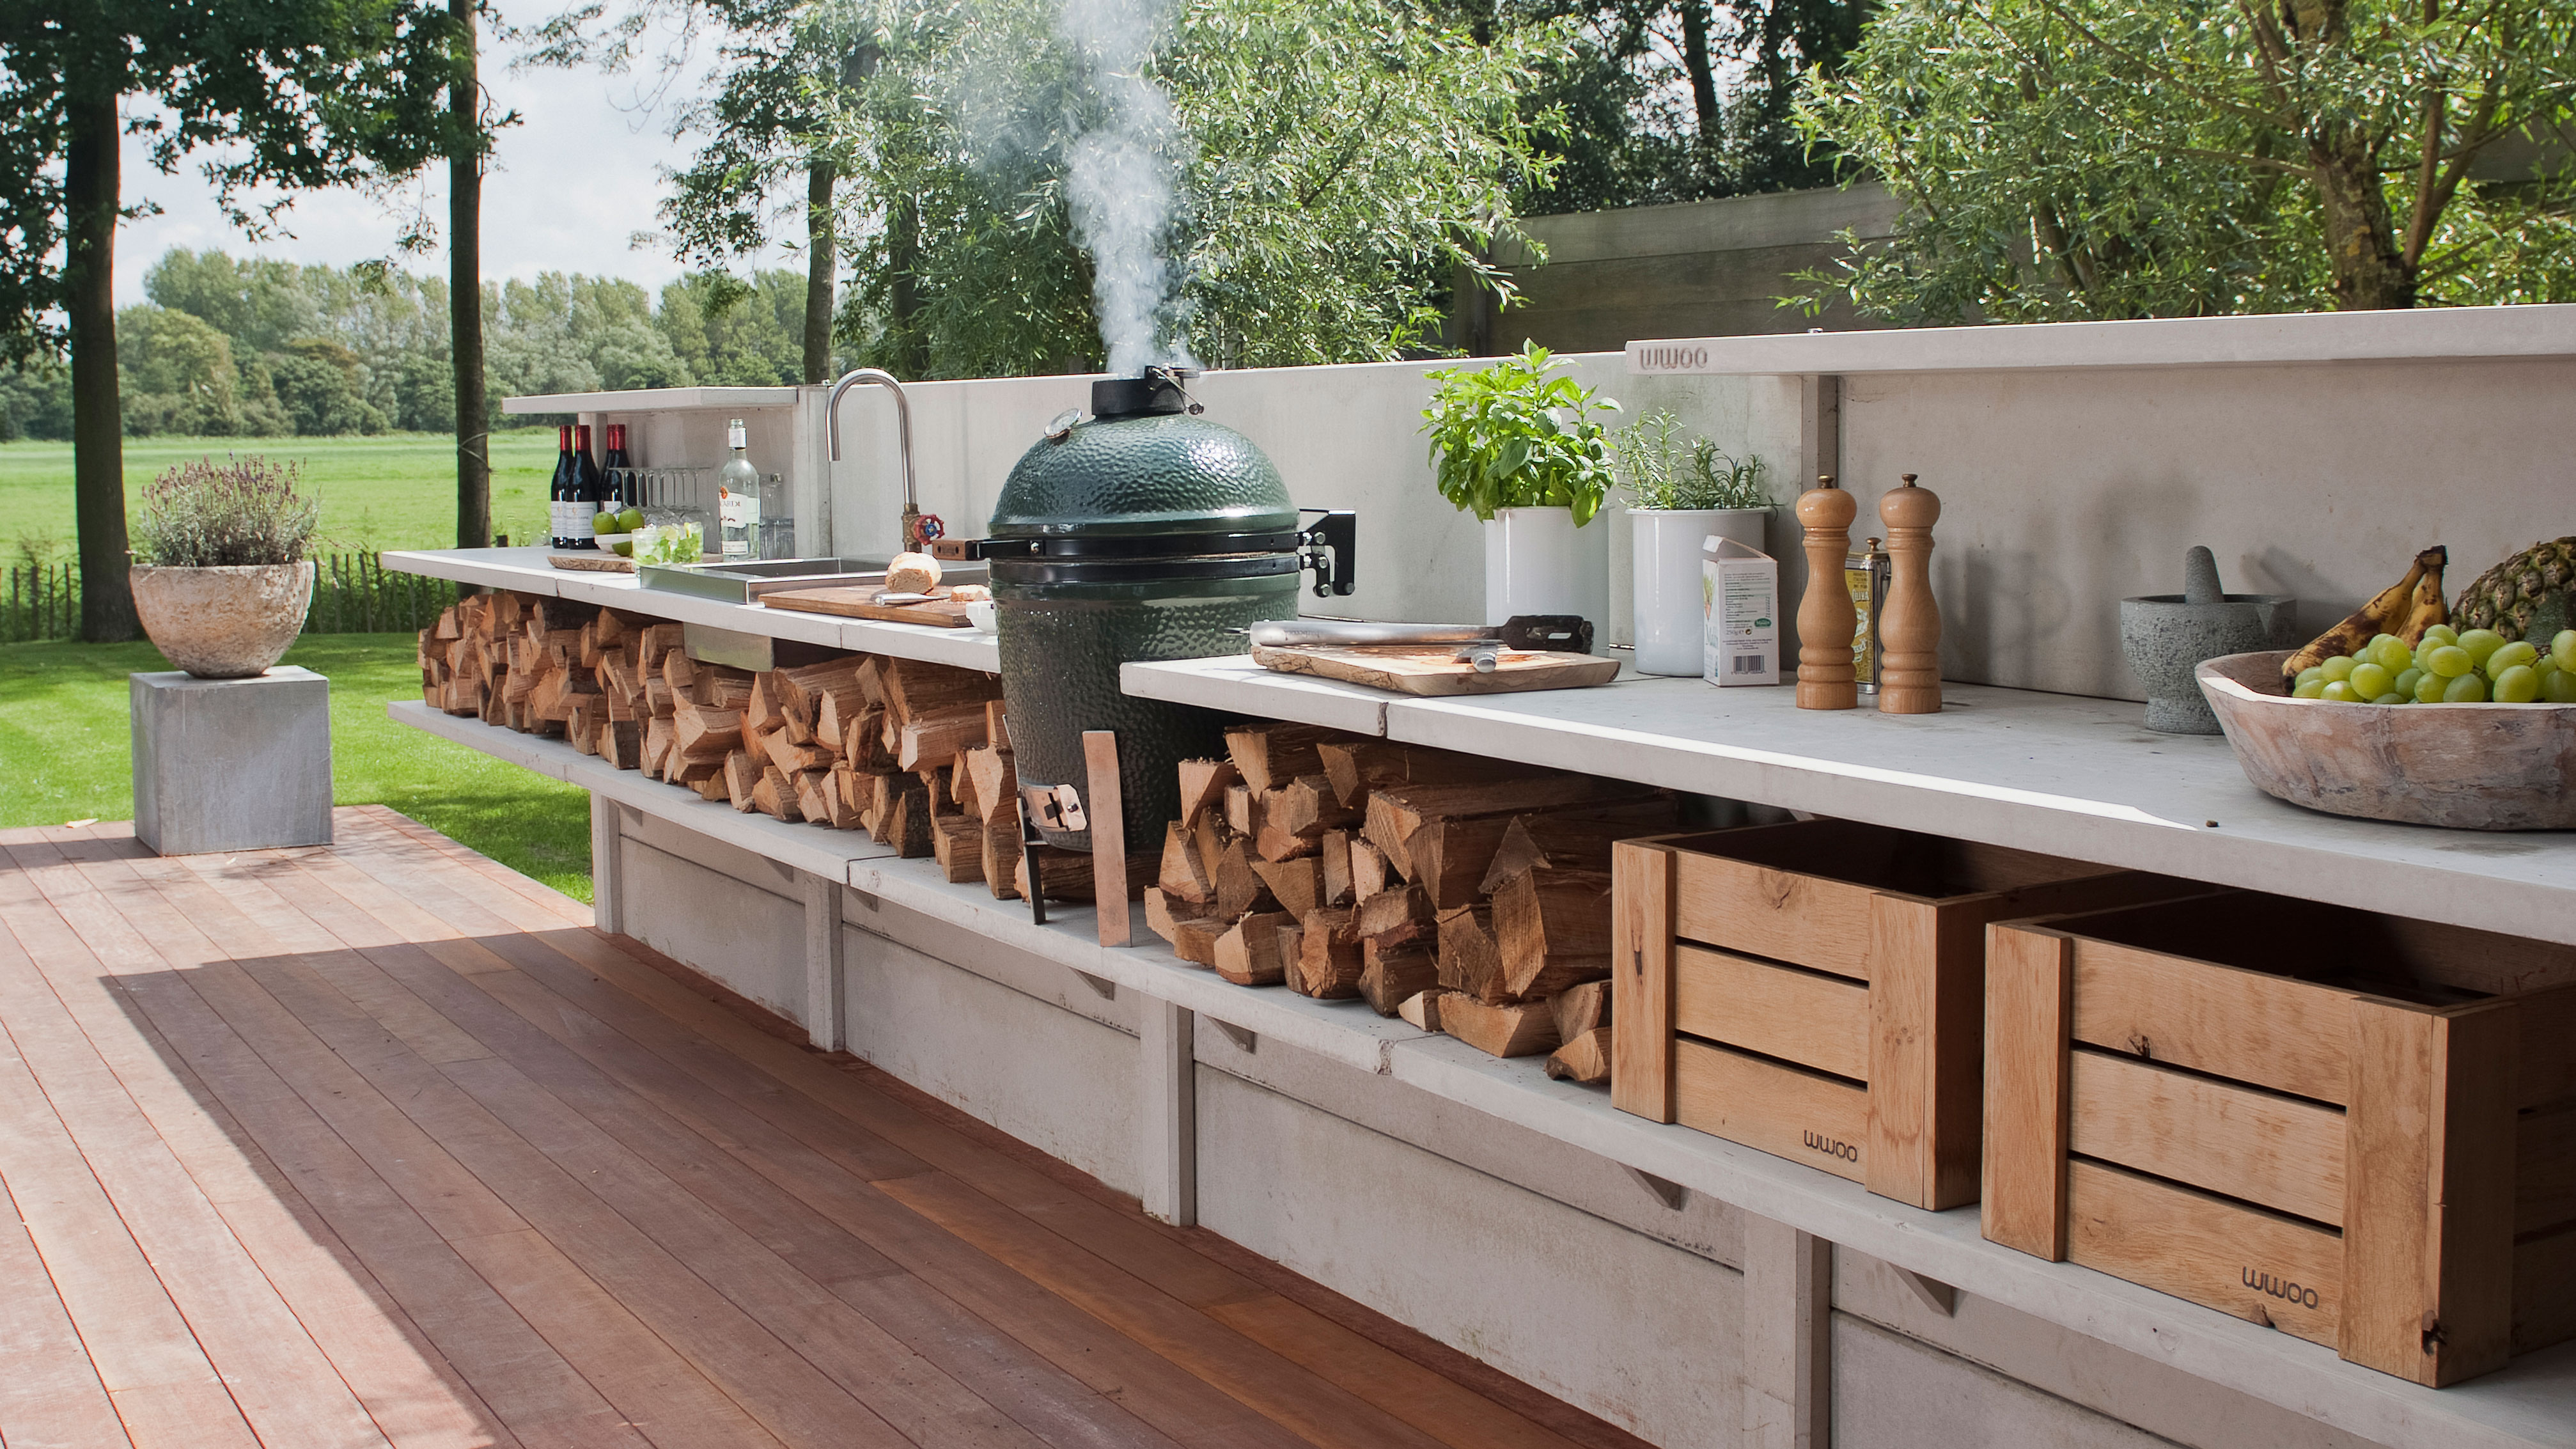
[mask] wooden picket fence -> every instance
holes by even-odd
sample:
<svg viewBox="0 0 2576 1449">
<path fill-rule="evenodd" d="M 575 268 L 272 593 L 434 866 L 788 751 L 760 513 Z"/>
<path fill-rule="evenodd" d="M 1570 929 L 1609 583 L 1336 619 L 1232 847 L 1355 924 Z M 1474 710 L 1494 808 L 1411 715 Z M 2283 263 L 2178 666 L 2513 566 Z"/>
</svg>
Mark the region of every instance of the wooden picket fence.
<svg viewBox="0 0 2576 1449">
<path fill-rule="evenodd" d="M 317 567 L 316 584 L 304 631 L 308 633 L 411 632 L 430 625 L 459 596 L 455 583 L 384 569 L 373 550 L 312 555 Z M 0 643 L 76 638 L 80 629 L 80 576 L 76 562 L 8 567 L 5 588 L 0 590 Z"/>
</svg>

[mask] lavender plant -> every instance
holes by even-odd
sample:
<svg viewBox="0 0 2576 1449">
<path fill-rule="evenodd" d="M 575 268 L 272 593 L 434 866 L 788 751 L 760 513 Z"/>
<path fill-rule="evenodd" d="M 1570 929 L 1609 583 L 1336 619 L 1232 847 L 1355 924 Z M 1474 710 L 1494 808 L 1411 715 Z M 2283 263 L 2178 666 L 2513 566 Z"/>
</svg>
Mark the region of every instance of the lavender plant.
<svg viewBox="0 0 2576 1449">
<path fill-rule="evenodd" d="M 134 531 L 137 558 L 153 566 L 206 567 L 288 564 L 301 561 L 318 523 L 319 499 L 298 492 L 299 464 L 274 464 L 260 455 L 230 456 L 221 466 L 204 457 L 167 470 L 145 489 Z"/>
</svg>

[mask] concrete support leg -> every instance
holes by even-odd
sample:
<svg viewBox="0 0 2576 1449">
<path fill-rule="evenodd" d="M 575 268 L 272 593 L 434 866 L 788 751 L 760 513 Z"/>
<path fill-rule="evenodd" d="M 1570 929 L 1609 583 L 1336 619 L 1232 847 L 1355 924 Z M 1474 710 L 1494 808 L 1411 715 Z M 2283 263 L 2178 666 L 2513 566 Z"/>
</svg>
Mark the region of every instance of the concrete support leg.
<svg viewBox="0 0 2576 1449">
<path fill-rule="evenodd" d="M 1743 1217 L 1743 1443 L 1750 1449 L 1827 1449 L 1830 1444 L 1832 1243 L 1749 1212 Z"/>
<path fill-rule="evenodd" d="M 621 828 L 617 804 L 595 792 L 591 797 L 591 869 L 594 898 L 594 923 L 600 931 L 623 935 L 622 906 L 623 888 L 622 853 L 619 847 Z"/>
<path fill-rule="evenodd" d="M 805 907 L 806 1020 L 812 1045 L 823 1051 L 841 1051 L 847 1046 L 843 1008 L 843 882 L 823 876 L 799 872 Z"/>
<path fill-rule="evenodd" d="M 1196 1221 L 1196 1169 L 1194 1013 L 1170 1003 L 1149 998 L 1139 1001 L 1139 1033 L 1142 1067 L 1140 1170 L 1142 1209 L 1154 1218 L 1185 1227 Z"/>
</svg>

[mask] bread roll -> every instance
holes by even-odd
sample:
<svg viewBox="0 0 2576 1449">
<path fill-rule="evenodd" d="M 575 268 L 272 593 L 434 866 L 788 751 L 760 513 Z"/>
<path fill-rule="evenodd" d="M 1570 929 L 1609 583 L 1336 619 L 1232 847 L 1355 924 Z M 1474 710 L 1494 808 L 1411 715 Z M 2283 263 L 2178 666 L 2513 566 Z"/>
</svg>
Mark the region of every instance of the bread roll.
<svg viewBox="0 0 2576 1449">
<path fill-rule="evenodd" d="M 928 593 L 936 587 L 941 577 L 941 566 L 936 559 L 926 554 L 908 552 L 897 555 L 892 561 L 886 578 L 885 589 L 890 592 Z"/>
<path fill-rule="evenodd" d="M 965 584 L 952 587 L 949 598 L 958 602 L 969 602 L 988 601 L 992 599 L 991 590 L 987 586 L 979 584 Z"/>
</svg>

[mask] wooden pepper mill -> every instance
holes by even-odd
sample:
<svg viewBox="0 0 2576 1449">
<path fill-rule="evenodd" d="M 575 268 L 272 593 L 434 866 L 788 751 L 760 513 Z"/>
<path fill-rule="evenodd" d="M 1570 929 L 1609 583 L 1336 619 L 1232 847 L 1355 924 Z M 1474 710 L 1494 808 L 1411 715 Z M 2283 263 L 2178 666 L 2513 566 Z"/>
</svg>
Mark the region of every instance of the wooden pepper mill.
<svg viewBox="0 0 2576 1449">
<path fill-rule="evenodd" d="M 1916 474 L 1902 474 L 1902 487 L 1883 494 L 1879 506 L 1890 563 L 1890 585 L 1879 628 L 1881 661 L 1878 707 L 1882 713 L 1916 714 L 1940 712 L 1942 706 L 1938 658 L 1941 624 L 1938 607 L 1930 584 L 1929 561 L 1933 546 L 1932 529 L 1940 514 L 1940 501 L 1936 493 L 1916 486 Z"/>
<path fill-rule="evenodd" d="M 1801 644 L 1794 704 L 1803 709 L 1853 709 L 1858 701 L 1852 646 L 1858 620 L 1843 574 L 1850 541 L 1849 528 L 1857 513 L 1857 502 L 1828 475 L 1820 475 L 1817 487 L 1802 494 L 1794 508 L 1805 533 L 1804 546 L 1808 561 L 1808 580 L 1797 618 Z"/>
</svg>

